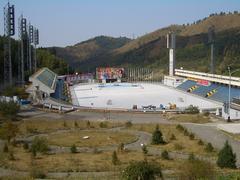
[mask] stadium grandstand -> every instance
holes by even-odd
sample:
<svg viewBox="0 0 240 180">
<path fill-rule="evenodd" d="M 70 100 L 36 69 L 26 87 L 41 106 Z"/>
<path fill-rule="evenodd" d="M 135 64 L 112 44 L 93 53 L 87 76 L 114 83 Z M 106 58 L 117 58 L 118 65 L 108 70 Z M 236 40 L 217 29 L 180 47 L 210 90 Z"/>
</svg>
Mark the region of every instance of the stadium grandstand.
<svg viewBox="0 0 240 180">
<path fill-rule="evenodd" d="M 177 87 L 177 89 L 203 97 L 209 99 L 223 103 L 223 115 L 226 119 L 228 117 L 229 95 L 229 85 L 231 85 L 230 90 L 230 105 L 231 109 L 230 110 L 230 114 L 232 119 L 239 119 L 240 117 L 240 99 L 239 101 L 240 95 L 240 78 L 236 77 L 225 76 L 213 74 L 198 72 L 191 71 L 179 69 L 175 69 L 175 75 L 178 76 L 185 78 L 185 81 Z"/>
</svg>

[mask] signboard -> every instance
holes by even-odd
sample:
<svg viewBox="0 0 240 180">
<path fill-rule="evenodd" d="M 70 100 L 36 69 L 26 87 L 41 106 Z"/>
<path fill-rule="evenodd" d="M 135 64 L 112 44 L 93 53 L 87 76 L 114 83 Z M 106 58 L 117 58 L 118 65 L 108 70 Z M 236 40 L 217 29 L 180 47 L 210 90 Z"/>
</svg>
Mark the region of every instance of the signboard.
<svg viewBox="0 0 240 180">
<path fill-rule="evenodd" d="M 211 84 L 209 81 L 205 80 L 197 80 L 197 84 L 199 85 L 206 86 L 210 86 Z"/>
<path fill-rule="evenodd" d="M 116 79 L 121 79 L 123 76 L 124 72 L 124 68 L 112 68 L 108 67 L 110 68 L 96 68 L 96 78 L 99 80 Z"/>
</svg>

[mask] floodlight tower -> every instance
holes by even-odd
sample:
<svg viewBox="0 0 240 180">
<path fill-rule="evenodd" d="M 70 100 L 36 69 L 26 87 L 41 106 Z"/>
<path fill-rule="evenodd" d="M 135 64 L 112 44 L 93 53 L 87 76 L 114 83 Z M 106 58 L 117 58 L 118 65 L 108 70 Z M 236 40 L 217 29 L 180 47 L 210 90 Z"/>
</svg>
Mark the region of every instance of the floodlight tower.
<svg viewBox="0 0 240 180">
<path fill-rule="evenodd" d="M 23 86 L 25 82 L 24 71 L 25 62 L 24 59 L 24 39 L 28 38 L 27 37 L 27 21 L 25 17 L 24 19 L 22 14 L 19 18 L 18 23 L 19 21 L 19 35 L 20 45 L 21 43 L 20 48 L 21 49 L 20 56 L 21 67 L 19 68 L 21 68 L 20 73 L 21 71 L 21 83 Z"/>
<path fill-rule="evenodd" d="M 215 34 L 215 30 L 214 26 L 211 26 L 208 30 L 208 43 L 210 44 L 211 48 L 211 56 L 210 69 L 210 73 L 213 74 L 215 73 L 215 66 L 214 51 L 214 44 Z"/>
<path fill-rule="evenodd" d="M 167 35 L 167 47 L 169 50 L 169 76 L 174 76 L 175 74 L 175 57 L 176 41 L 176 36 L 174 32 L 169 32 Z"/>
<path fill-rule="evenodd" d="M 34 72 L 36 72 L 37 68 L 37 57 L 36 50 L 37 46 L 39 43 L 39 30 L 36 28 L 34 28 L 34 38 L 33 36 L 34 40 Z"/>
<path fill-rule="evenodd" d="M 5 37 L 7 41 L 4 44 L 4 84 L 7 85 L 11 85 L 13 84 L 12 75 L 12 69 L 11 50 L 11 35 L 12 37 L 15 33 L 15 20 L 14 5 L 10 5 L 10 3 L 6 3 L 8 4 L 4 7 L 4 37 Z"/>
<path fill-rule="evenodd" d="M 33 36 L 33 27 L 29 22 L 28 31 L 28 50 L 29 64 L 29 70 L 31 74 L 32 71 L 33 64 L 32 61 L 32 50 Z"/>
</svg>

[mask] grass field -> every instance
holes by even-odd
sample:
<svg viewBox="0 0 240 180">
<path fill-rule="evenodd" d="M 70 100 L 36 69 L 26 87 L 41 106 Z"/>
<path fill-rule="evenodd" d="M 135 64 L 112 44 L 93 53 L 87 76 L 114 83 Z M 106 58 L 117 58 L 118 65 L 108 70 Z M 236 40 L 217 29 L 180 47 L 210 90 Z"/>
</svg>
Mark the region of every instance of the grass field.
<svg viewBox="0 0 240 180">
<path fill-rule="evenodd" d="M 171 115 L 170 113 L 168 116 L 167 114 L 167 119 L 169 120 L 173 120 L 179 122 L 179 123 L 184 122 L 195 123 L 199 123 L 201 124 L 210 122 L 210 118 L 209 116 L 205 116 L 201 114 L 173 114 Z"/>
<path fill-rule="evenodd" d="M 50 145 L 65 146 L 71 147 L 74 144 L 79 147 L 97 147 L 113 145 L 117 145 L 121 143 L 128 143 L 133 142 L 137 140 L 136 136 L 129 133 L 120 132 L 98 131 L 91 130 L 85 131 L 81 131 L 75 130 L 77 131 L 74 131 L 63 133 L 52 134 L 48 136 L 48 141 Z M 89 136 L 89 139 L 83 139 L 84 136 Z"/>
</svg>

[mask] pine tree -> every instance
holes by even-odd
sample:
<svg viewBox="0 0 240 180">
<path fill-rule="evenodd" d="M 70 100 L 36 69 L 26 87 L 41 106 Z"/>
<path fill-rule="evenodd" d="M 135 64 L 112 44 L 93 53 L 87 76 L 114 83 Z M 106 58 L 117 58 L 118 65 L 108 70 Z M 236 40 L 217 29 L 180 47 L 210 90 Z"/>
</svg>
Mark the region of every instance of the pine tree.
<svg viewBox="0 0 240 180">
<path fill-rule="evenodd" d="M 163 139 L 161 131 L 160 132 L 159 127 L 157 124 L 155 131 L 153 132 L 152 139 L 152 144 L 156 144 L 154 145 L 159 144 L 164 144 L 165 142 Z"/>
<path fill-rule="evenodd" d="M 233 153 L 232 148 L 229 144 L 228 141 L 226 141 L 224 146 L 220 151 L 218 154 L 218 156 L 217 165 L 222 168 L 236 168 L 236 154 Z"/>
<path fill-rule="evenodd" d="M 119 159 L 118 159 L 116 151 L 114 151 L 112 155 L 112 164 L 115 165 L 119 164 Z"/>
</svg>

